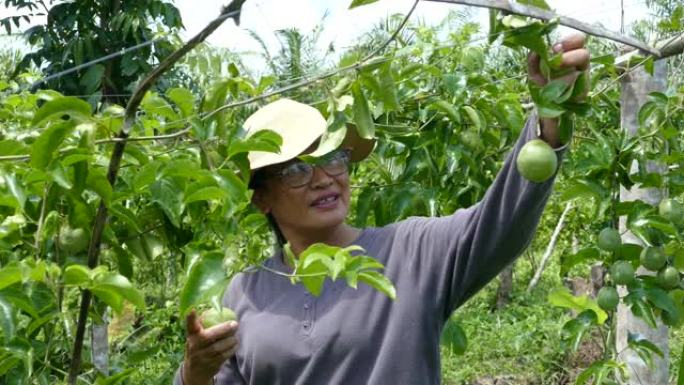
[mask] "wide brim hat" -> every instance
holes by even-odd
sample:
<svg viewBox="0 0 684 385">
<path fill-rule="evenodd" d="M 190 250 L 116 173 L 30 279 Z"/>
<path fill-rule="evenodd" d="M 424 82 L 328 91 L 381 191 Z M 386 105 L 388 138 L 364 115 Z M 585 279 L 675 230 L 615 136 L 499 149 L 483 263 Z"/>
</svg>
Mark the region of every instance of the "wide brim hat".
<svg viewBox="0 0 684 385">
<path fill-rule="evenodd" d="M 279 153 L 256 151 L 249 151 L 248 156 L 251 170 L 255 170 L 263 167 L 288 161 L 301 155 L 325 133 L 328 125 L 320 111 L 308 105 L 290 99 L 282 98 L 260 108 L 247 118 L 243 126 L 247 138 L 262 130 L 270 130 L 280 135 L 282 139 L 282 143 Z M 373 150 L 375 143 L 375 139 L 367 139 L 360 137 L 353 125 L 348 125 L 345 137 L 340 147 L 350 149 L 351 161 L 357 162 L 367 157 Z"/>
</svg>

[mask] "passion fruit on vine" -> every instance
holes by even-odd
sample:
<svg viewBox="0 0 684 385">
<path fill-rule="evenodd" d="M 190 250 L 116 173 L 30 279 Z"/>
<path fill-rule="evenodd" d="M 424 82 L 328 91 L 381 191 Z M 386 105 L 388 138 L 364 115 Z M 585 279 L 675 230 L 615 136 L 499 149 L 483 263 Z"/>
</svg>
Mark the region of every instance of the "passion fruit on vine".
<svg viewBox="0 0 684 385">
<path fill-rule="evenodd" d="M 89 244 L 89 238 L 87 232 L 81 228 L 71 228 L 67 226 L 60 229 L 59 238 L 59 248 L 69 254 L 76 254 L 86 250 Z"/>
<path fill-rule="evenodd" d="M 663 217 L 669 220 L 674 223 L 679 224 L 683 222 L 684 216 L 684 207 L 677 201 L 673 199 L 667 198 L 661 201 L 659 205 L 659 214 Z"/>
<path fill-rule="evenodd" d="M 233 310 L 226 307 L 224 307 L 219 310 L 215 308 L 211 308 L 205 311 L 201 315 L 201 322 L 204 328 L 209 328 L 225 322 L 233 321 L 237 319 L 235 314 Z"/>
<path fill-rule="evenodd" d="M 557 156 L 551 147 L 544 141 L 537 138 L 526 143 L 519 152 L 516 162 L 517 168 L 520 174 L 526 179 L 533 182 L 538 183 L 544 182 L 553 176 L 556 171 L 558 164 Z"/>
<path fill-rule="evenodd" d="M 621 238 L 619 233 L 616 229 L 608 227 L 603 229 L 600 233 L 598 237 L 598 247 L 605 251 L 614 252 L 620 248 L 621 244 Z"/>
<path fill-rule="evenodd" d="M 597 296 L 597 302 L 599 306 L 604 310 L 609 311 L 613 311 L 616 309 L 619 302 L 619 296 L 616 289 L 614 287 L 606 286 L 600 289 Z"/>
<path fill-rule="evenodd" d="M 658 271 L 667 263 L 667 258 L 662 248 L 660 247 L 647 247 L 642 250 L 640 257 L 640 262 L 642 266 L 649 270 L 654 271 Z"/>
<path fill-rule="evenodd" d="M 611 266 L 610 270 L 610 274 L 612 278 L 614 283 L 618 285 L 627 285 L 631 283 L 634 279 L 635 270 L 631 263 L 627 261 L 617 261 Z"/>
<path fill-rule="evenodd" d="M 665 289 L 670 289 L 674 288 L 679 285 L 680 279 L 680 275 L 678 270 L 672 266 L 668 266 L 660 270 L 657 275 L 657 281 L 660 286 Z"/>
</svg>

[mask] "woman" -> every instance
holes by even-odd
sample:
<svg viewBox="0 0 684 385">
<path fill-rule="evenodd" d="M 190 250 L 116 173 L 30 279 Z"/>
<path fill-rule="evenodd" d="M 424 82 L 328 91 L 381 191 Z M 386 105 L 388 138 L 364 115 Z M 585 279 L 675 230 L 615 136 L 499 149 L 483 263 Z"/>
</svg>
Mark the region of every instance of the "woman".
<svg viewBox="0 0 684 385">
<path fill-rule="evenodd" d="M 244 123 L 249 135 L 261 129 L 279 130 L 284 140 L 280 154 L 252 153 L 250 159 L 253 171 L 254 204 L 270 218 L 284 241 L 289 242 L 296 255 L 313 243 L 322 242 L 337 246 L 359 245 L 385 266 L 384 274 L 394 283 L 398 293 L 395 301 L 364 284 L 353 290 L 342 280 L 326 282 L 320 297 L 313 297 L 300 285 L 292 285 L 287 278 L 266 271 L 236 275 L 226 293 L 223 303 L 236 311 L 240 326 L 235 321 L 204 329 L 193 312 L 188 317 L 185 359 L 176 376 L 175 383 L 188 385 L 227 384 L 291 385 L 300 384 L 440 384 L 439 340 L 442 328 L 452 312 L 494 277 L 526 247 L 533 234 L 551 190 L 553 180 L 538 184 L 523 179 L 515 169 L 514 160 L 523 144 L 538 136 L 557 149 L 559 145 L 557 121 L 531 117 L 499 174 L 481 202 L 443 218 L 412 218 L 380 228 L 356 229 L 345 223 L 350 193 L 347 165 L 351 160 L 360 160 L 368 153 L 369 143 L 352 137 L 314 166 L 298 161 L 297 156 L 308 151 L 325 130 L 325 122 L 317 111 L 295 102 L 282 100 L 261 108 Z M 584 48 L 584 35 L 575 35 L 554 46 L 554 50 L 563 52 L 563 66 L 573 70 L 567 77 L 572 80 L 589 67 L 589 54 Z M 528 64 L 529 77 L 540 86 L 546 83 L 539 69 L 539 58 L 531 54 Z M 287 273 L 292 271 L 279 252 L 264 263 L 269 267 Z"/>
</svg>

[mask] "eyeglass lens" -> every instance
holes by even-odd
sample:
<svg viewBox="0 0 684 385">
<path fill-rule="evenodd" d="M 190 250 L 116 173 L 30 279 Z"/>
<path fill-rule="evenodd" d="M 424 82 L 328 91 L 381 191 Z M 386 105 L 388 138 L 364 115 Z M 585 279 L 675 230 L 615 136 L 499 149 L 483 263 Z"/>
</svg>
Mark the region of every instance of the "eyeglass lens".
<svg viewBox="0 0 684 385">
<path fill-rule="evenodd" d="M 313 176 L 313 167 L 320 167 L 324 172 L 330 176 L 337 176 L 342 174 L 348 170 L 349 156 L 347 152 L 343 151 L 337 151 L 325 157 L 315 164 L 311 164 L 303 162 L 297 162 L 290 165 L 283 169 L 279 174 L 284 183 L 292 187 L 300 187 L 309 183 Z"/>
</svg>

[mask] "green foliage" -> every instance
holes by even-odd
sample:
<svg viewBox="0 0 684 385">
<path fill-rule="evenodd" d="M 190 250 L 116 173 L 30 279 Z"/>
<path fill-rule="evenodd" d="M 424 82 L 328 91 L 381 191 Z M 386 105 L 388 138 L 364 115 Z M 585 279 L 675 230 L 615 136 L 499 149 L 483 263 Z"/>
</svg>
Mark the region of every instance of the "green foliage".
<svg viewBox="0 0 684 385">
<path fill-rule="evenodd" d="M 266 218 L 252 207 L 246 151 L 277 151 L 282 139 L 268 131 L 246 140 L 240 126 L 255 104 L 217 111 L 220 106 L 253 98 L 330 67 L 314 50 L 319 29 L 311 37 L 291 30 L 278 32 L 287 43 L 274 56 L 264 48 L 272 72 L 255 78 L 234 53 L 204 47 L 184 60 L 178 71 L 146 95 L 130 135 L 141 140 L 128 142 L 116 183 L 110 186 L 107 177 L 113 139 L 123 125 L 123 109 L 116 98 L 81 100 L 52 91 L 15 92 L 32 78 L 0 79 L 0 216 L 0 375 L 20 383 L 59 383 L 69 362 L 80 291 L 88 288 L 96 296 L 89 320 L 100 323 L 112 308 L 110 362 L 117 372 L 107 379 L 91 371 L 81 377 L 91 383 L 169 383 L 183 354 L 183 314 L 218 299 L 234 274 L 257 266 L 272 253 Z M 530 90 L 524 81 L 525 55 L 517 48 L 524 47 L 544 56 L 548 74 L 557 69 L 558 56 L 548 54 L 548 41 L 542 37 L 556 26 L 513 17 L 494 17 L 493 29 L 503 33 L 505 47 L 476 44 L 477 26 L 453 15 L 440 26 L 409 25 L 386 50 L 354 70 L 340 73 L 284 95 L 314 104 L 326 116 L 329 128 L 314 155 L 322 155 L 337 147 L 349 128 L 366 137 L 377 137 L 377 148 L 367 162 L 354 167 L 352 222 L 359 226 L 380 226 L 414 215 L 445 215 L 480 201 L 523 127 L 527 113 L 522 104 L 533 102 L 543 116 L 567 116 L 567 111 L 589 115 L 576 118 L 571 151 L 567 152 L 545 221 L 527 259 L 531 261 L 550 235 L 549 223 L 568 200 L 578 206 L 559 242 L 561 259 L 540 289 L 531 294 L 515 293 L 513 303 L 503 310 L 491 311 L 492 286 L 468 303 L 447 323 L 442 336 L 445 380 L 462 382 L 489 373 L 511 373 L 534 379 L 558 377 L 565 349 L 578 349 L 599 331 L 609 332 L 613 322 L 593 299 L 550 288 L 594 262 L 638 264 L 641 246 L 625 243 L 608 253 L 596 247 L 596 237 L 603 228 L 616 227 L 618 218 L 625 217 L 627 228 L 647 245 L 664 247 L 670 265 L 684 272 L 680 217 L 642 202 L 617 202 L 620 187 L 640 186 L 667 189 L 676 202 L 684 192 L 681 133 L 683 91 L 679 80 L 665 93 L 653 93 L 637 115 L 641 127 L 635 138 L 620 132 L 613 48 L 592 40 L 593 66 L 591 89 L 599 89 L 585 107 L 572 104 L 585 78 L 570 87 L 556 81 Z M 181 20 L 171 4 L 159 1 L 123 2 L 121 11 L 114 13 L 110 3 L 58 2 L 53 9 L 64 13 L 28 33 L 40 49 L 27 58 L 46 65 L 47 75 L 179 28 Z M 383 266 L 359 250 L 316 245 L 291 261 L 295 269 L 289 277 L 317 295 L 326 278 L 344 278 L 353 288 L 362 282 L 395 299 L 393 285 L 380 272 Z M 47 84 L 67 94 L 123 93 L 172 47 L 162 42 Z M 628 284 L 622 302 L 652 326 L 659 317 L 680 325 L 684 307 L 682 289 L 665 289 L 653 278 L 638 276 Z M 67 247 L 67 229 L 81 229 L 88 240 L 98 205 L 108 209 L 99 267 L 87 268 L 86 247 Z M 367 56 L 397 25 L 392 17 L 353 48 L 343 53 L 332 69 L 346 68 Z M 615 380 L 625 372 L 607 348 L 600 360 L 585 367 L 578 380 Z M 648 341 L 632 336 L 629 346 L 645 359 L 658 352 Z M 669 165 L 665 174 L 656 173 L 646 165 L 655 161 Z M 13 1 L 29 10 L 41 1 Z M 519 1 L 547 9 L 544 1 Z M 677 27 L 675 14 L 663 28 Z M 152 30 L 152 20 L 162 22 L 159 31 Z M 573 233 L 578 239 L 578 249 L 571 248 Z M 353 1 L 354 8 L 373 1 Z M 94 12 L 79 12 L 91 4 Z M 93 367 L 87 354 L 85 367 Z"/>
<path fill-rule="evenodd" d="M 85 1 L 50 1 L 50 8 L 44 0 L 8 0 L 4 5 L 26 13 L 22 16 L 12 16 L 0 18 L 0 24 L 9 34 L 23 22 L 28 22 L 40 15 L 47 15 L 47 24 L 30 27 L 23 35 L 37 49 L 26 55 L 16 69 L 15 74 L 19 74 L 32 64 L 43 69 L 43 73 L 48 76 L 156 38 L 160 35 L 174 33 L 183 26 L 179 11 L 172 2 L 157 0 L 133 1 L 129 0 Z M 172 52 L 174 45 L 171 39 L 160 39 L 155 43 L 108 61 L 47 81 L 46 87 L 70 95 L 85 95 L 94 104 L 102 97 L 108 102 L 123 103 L 128 99 L 119 95 L 128 93 L 140 77 L 151 70 L 153 61 L 159 61 Z"/>
</svg>

